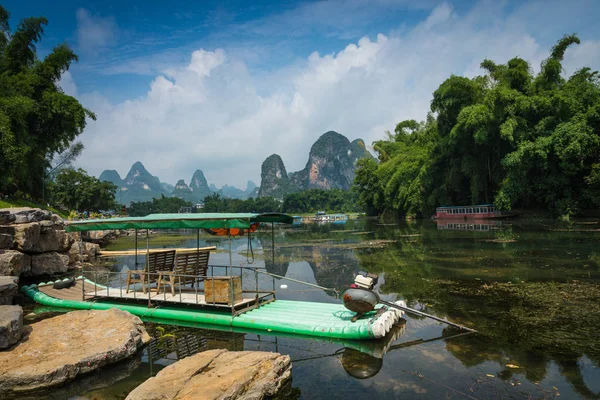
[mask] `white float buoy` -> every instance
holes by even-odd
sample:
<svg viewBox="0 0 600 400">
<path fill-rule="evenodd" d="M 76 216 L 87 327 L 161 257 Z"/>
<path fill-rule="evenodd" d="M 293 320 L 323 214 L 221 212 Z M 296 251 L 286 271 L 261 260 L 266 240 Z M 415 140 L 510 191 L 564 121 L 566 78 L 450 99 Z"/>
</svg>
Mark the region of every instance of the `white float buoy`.
<svg viewBox="0 0 600 400">
<path fill-rule="evenodd" d="M 289 287 L 285 284 L 283 284 L 279 286 L 281 287 L 279 288 L 283 289 L 287 289 Z"/>
</svg>

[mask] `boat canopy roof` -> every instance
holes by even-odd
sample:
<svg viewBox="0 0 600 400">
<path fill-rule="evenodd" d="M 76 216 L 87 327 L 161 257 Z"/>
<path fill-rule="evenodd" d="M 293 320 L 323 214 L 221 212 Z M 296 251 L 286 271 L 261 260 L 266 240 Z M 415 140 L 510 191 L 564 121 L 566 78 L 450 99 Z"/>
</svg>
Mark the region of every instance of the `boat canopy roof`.
<svg viewBox="0 0 600 400">
<path fill-rule="evenodd" d="M 106 230 L 137 229 L 202 229 L 231 228 L 246 229 L 255 223 L 280 223 L 293 224 L 293 217 L 286 214 L 278 213 L 267 213 L 263 214 L 249 213 L 198 213 L 182 214 L 171 213 L 169 214 L 153 214 L 143 217 L 124 217 L 104 219 L 94 219 L 69 222 L 65 229 L 70 232 L 79 231 Z"/>
</svg>

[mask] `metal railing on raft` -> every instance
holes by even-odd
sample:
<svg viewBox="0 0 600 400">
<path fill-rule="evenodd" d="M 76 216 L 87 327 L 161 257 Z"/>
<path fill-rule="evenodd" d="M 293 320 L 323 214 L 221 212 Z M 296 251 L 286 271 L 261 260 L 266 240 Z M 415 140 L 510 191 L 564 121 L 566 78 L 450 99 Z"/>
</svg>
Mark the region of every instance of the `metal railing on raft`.
<svg viewBox="0 0 600 400">
<path fill-rule="evenodd" d="M 239 266 L 219 266 L 209 265 L 210 274 L 200 275 L 179 274 L 171 271 L 143 272 L 139 270 L 118 272 L 104 271 L 84 271 L 84 277 L 92 281 L 82 280 L 82 299 L 106 298 L 139 301 L 147 301 L 148 307 L 158 306 L 162 303 L 197 306 L 206 306 L 231 309 L 232 316 L 251 310 L 276 299 L 275 281 L 272 276 L 272 290 L 264 290 L 260 288 L 259 275 L 261 271 L 251 268 Z M 244 270 L 252 270 L 254 277 L 254 289 L 244 288 Z M 215 269 L 226 269 L 226 273 L 236 271 L 240 273 L 221 276 L 215 274 Z M 223 286 L 218 282 L 227 281 L 227 297 L 223 296 Z M 209 296 L 206 295 L 207 285 L 210 285 Z M 244 297 L 244 294 L 253 294 L 252 298 Z"/>
<path fill-rule="evenodd" d="M 334 288 L 329 288 L 307 282 L 275 274 L 265 271 L 261 270 L 261 268 L 255 267 L 238 267 L 244 269 L 251 270 L 264 275 L 270 276 L 273 280 L 273 292 L 275 289 L 275 282 L 274 278 L 276 278 L 290 281 L 316 288 L 326 291 L 333 292 L 336 298 L 339 298 L 339 292 Z"/>
</svg>

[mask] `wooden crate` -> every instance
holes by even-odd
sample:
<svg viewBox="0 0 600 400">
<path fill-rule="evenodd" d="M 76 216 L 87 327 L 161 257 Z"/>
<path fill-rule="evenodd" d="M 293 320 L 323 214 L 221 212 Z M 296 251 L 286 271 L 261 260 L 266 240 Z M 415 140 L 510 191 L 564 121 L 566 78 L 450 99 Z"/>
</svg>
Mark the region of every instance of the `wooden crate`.
<svg viewBox="0 0 600 400">
<path fill-rule="evenodd" d="M 215 303 L 231 305 L 231 292 L 233 286 L 233 295 L 234 303 L 239 303 L 242 299 L 241 276 L 227 277 L 223 277 L 211 277 L 205 279 L 204 284 L 205 300 L 207 304 Z"/>
</svg>

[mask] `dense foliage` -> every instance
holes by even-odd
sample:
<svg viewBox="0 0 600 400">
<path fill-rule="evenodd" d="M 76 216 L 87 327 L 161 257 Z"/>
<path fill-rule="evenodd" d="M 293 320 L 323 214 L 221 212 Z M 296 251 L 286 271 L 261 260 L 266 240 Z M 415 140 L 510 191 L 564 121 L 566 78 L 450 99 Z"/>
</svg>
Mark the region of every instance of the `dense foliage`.
<svg viewBox="0 0 600 400">
<path fill-rule="evenodd" d="M 351 212 L 360 211 L 360 207 L 357 202 L 357 196 L 354 192 L 337 189 L 328 190 L 312 189 L 286 195 L 284 198 L 283 203 L 272 197 L 268 197 L 250 198 L 245 200 L 226 198 L 216 194 L 205 197 L 203 212 L 253 212 L 257 213 L 274 212 L 297 213 L 311 213 L 321 210 L 333 212 Z"/>
<path fill-rule="evenodd" d="M 357 196 L 355 192 L 338 189 L 325 190 L 317 189 L 310 189 L 285 196 L 282 207 L 282 210 L 287 213 L 311 213 L 320 210 L 331 212 L 354 212 L 361 211 L 361 207 L 357 204 Z"/>
<path fill-rule="evenodd" d="M 127 214 L 131 216 L 144 216 L 155 213 L 178 213 L 182 207 L 192 207 L 192 203 L 176 197 L 166 197 L 162 194 L 160 198 L 154 198 L 150 201 L 132 202 L 127 210 Z"/>
<path fill-rule="evenodd" d="M 249 213 L 285 212 L 290 213 L 313 213 L 319 210 L 324 210 L 330 212 L 354 212 L 362 210 L 357 201 L 357 194 L 351 191 L 346 191 L 338 189 L 326 190 L 312 189 L 285 196 L 283 203 L 272 197 L 251 198 L 244 200 L 224 197 L 217 193 L 205 197 L 203 202 L 204 206 L 201 210 L 194 210 L 194 212 Z M 143 216 L 153 213 L 177 213 L 183 207 L 192 207 L 192 203 L 176 197 L 166 197 L 164 195 L 160 198 L 155 198 L 150 201 L 138 202 L 132 202 L 127 213 L 132 216 Z"/>
<path fill-rule="evenodd" d="M 250 198 L 245 200 L 222 197 L 220 194 L 216 193 L 204 198 L 204 205 L 203 212 L 233 212 L 231 213 L 244 212 L 260 213 L 271 212 L 277 212 L 281 211 L 281 202 L 271 197 Z"/>
<path fill-rule="evenodd" d="M 436 206 L 487 203 L 493 202 L 502 209 L 518 208 L 544 208 L 558 214 L 569 214 L 600 206 L 600 87 L 597 73 L 583 67 L 567 79 L 563 78 L 561 61 L 568 47 L 580 41 L 574 34 L 562 38 L 552 49 L 550 56 L 542 63 L 540 72 L 534 76 L 527 61 L 517 57 L 502 65 L 485 59 L 480 65 L 487 74 L 473 78 L 450 76 L 433 94 L 431 113 L 425 122 L 402 121 L 388 139 L 373 143 L 379 157 L 379 163 L 372 160 L 360 160 L 355 182 L 361 204 L 374 214 L 390 212 L 402 215 L 430 215 Z"/>
<path fill-rule="evenodd" d="M 15 31 L 11 32 L 9 26 L 9 13 L 0 5 L 0 178 L 0 192 L 11 194 L 19 192 L 34 198 L 41 198 L 44 179 L 56 156 L 69 150 L 71 143 L 83 130 L 86 124 L 86 117 L 95 118 L 94 114 L 87 110 L 74 98 L 65 94 L 57 84 L 63 74 L 78 57 L 66 44 L 57 45 L 42 61 L 37 58 L 35 45 L 41 40 L 47 20 L 43 17 L 30 17 L 22 20 Z"/>
<path fill-rule="evenodd" d="M 48 188 L 52 199 L 54 203 L 72 210 L 87 211 L 111 210 L 115 208 L 115 193 L 117 186 L 110 182 L 100 180 L 87 174 L 84 170 L 80 169 L 76 170 L 68 168 L 59 171 L 54 181 L 50 183 Z"/>
</svg>

